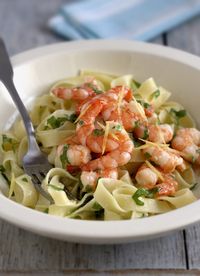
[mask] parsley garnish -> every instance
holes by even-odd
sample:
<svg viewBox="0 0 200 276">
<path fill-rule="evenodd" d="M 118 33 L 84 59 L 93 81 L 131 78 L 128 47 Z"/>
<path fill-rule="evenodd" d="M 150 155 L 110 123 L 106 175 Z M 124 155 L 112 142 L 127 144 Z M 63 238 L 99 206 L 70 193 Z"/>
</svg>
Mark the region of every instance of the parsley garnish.
<svg viewBox="0 0 200 276">
<path fill-rule="evenodd" d="M 155 194 L 160 190 L 156 187 L 155 188 L 148 190 L 144 188 L 140 188 L 133 194 L 132 199 L 134 200 L 137 205 L 141 206 L 145 205 L 143 204 L 145 203 L 138 198 L 142 196 L 149 198 L 154 198 Z"/>
<path fill-rule="evenodd" d="M 172 108 L 171 107 L 170 113 L 175 115 L 177 118 L 181 118 L 186 116 L 187 114 L 186 110 L 183 109 L 178 111 Z"/>
<path fill-rule="evenodd" d="M 134 90 L 138 89 L 141 85 L 140 83 L 135 80 L 133 80 L 131 84 L 131 88 Z"/>
<path fill-rule="evenodd" d="M 154 99 L 158 98 L 160 95 L 160 90 L 159 89 L 155 91 L 151 94 L 151 98 Z"/>
<path fill-rule="evenodd" d="M 122 130 L 122 126 L 119 124 L 117 125 L 112 127 L 112 129 L 120 131 Z"/>
<path fill-rule="evenodd" d="M 144 155 L 146 159 L 150 159 L 152 157 L 151 154 L 150 154 L 147 152 L 145 152 Z"/>
<path fill-rule="evenodd" d="M 13 150 L 14 152 L 16 148 L 18 143 L 17 142 L 17 141 L 11 138 L 4 134 L 2 136 L 2 147 L 4 151 L 8 151 Z"/>
<path fill-rule="evenodd" d="M 45 126 L 45 130 L 49 129 L 50 128 L 54 129 L 58 128 L 63 125 L 66 121 L 69 121 L 73 123 L 76 121 L 77 117 L 77 115 L 73 113 L 74 114 L 68 115 L 67 114 L 63 117 L 59 117 L 51 116 L 51 117 L 47 119 L 47 125 Z"/>
<path fill-rule="evenodd" d="M 146 127 L 144 130 L 144 134 L 142 139 L 144 139 L 144 140 L 148 139 L 149 135 L 148 129 Z"/>
<path fill-rule="evenodd" d="M 94 86 L 92 83 L 88 83 L 88 87 L 89 87 L 97 94 L 102 94 L 103 92 L 103 91 Z"/>
<path fill-rule="evenodd" d="M 149 108 L 151 105 L 148 103 L 138 99 L 137 102 L 142 105 L 145 109 Z"/>
<path fill-rule="evenodd" d="M 65 115 L 65 117 L 58 117 L 56 118 L 55 116 L 51 116 L 51 117 L 47 119 L 47 127 L 50 128 L 54 129 L 58 128 L 64 124 L 68 119 Z"/>
<path fill-rule="evenodd" d="M 95 202 L 92 207 L 92 209 L 95 209 L 93 210 L 98 211 L 102 209 L 102 207 L 99 203 Z"/>
<path fill-rule="evenodd" d="M 76 121 L 77 117 L 78 116 L 74 113 L 70 115 L 68 116 L 69 115 L 65 115 L 67 116 L 67 120 L 73 123 Z"/>
<path fill-rule="evenodd" d="M 145 203 L 138 198 L 142 196 L 147 196 L 148 193 L 146 189 L 142 188 L 138 189 L 133 195 L 132 198 L 135 202 L 137 205 L 141 206 L 145 205 L 143 204 Z"/>
<path fill-rule="evenodd" d="M 22 181 L 27 182 L 28 182 L 27 178 L 24 177 L 23 179 L 22 177 Z"/>
<path fill-rule="evenodd" d="M 82 121 L 81 119 L 79 122 L 79 125 L 83 125 L 84 123 L 83 119 Z"/>
<path fill-rule="evenodd" d="M 138 120 L 136 121 L 135 122 L 135 126 L 133 127 L 138 128 L 140 125 L 140 121 Z"/>
<path fill-rule="evenodd" d="M 67 151 L 69 147 L 68 145 L 64 145 L 62 155 L 61 153 L 60 158 L 62 165 L 62 167 L 65 168 L 67 164 L 71 164 L 70 163 L 67 157 Z"/>
<path fill-rule="evenodd" d="M 100 136 L 104 135 L 104 130 L 102 129 L 94 129 L 93 131 L 93 135 L 96 136 Z"/>
</svg>

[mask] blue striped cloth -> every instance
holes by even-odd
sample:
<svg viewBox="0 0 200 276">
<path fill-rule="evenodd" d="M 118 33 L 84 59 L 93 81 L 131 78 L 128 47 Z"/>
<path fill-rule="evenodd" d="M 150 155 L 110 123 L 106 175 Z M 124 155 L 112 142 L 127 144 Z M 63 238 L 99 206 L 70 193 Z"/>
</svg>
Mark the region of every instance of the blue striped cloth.
<svg viewBox="0 0 200 276">
<path fill-rule="evenodd" d="M 75 1 L 65 5 L 60 9 L 59 13 L 50 19 L 48 23 L 49 27 L 58 34 L 68 39 L 82 39 L 105 38 L 113 38 L 143 40 L 149 40 L 158 35 L 199 14 L 200 14 L 200 0 L 83 0 L 81 1 Z"/>
</svg>

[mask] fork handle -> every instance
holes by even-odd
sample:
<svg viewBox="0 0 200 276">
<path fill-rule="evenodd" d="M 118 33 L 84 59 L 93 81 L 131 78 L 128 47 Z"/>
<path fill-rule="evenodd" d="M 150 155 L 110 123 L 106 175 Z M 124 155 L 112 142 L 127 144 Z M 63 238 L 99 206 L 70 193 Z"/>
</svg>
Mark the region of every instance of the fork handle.
<svg viewBox="0 0 200 276">
<path fill-rule="evenodd" d="M 23 120 L 26 131 L 27 132 L 29 148 L 30 149 L 34 151 L 39 151 L 39 147 L 36 141 L 34 128 L 28 113 L 15 87 L 13 80 L 13 71 L 9 56 L 8 55 L 6 48 L 2 40 L 0 38 L 0 79 L 7 89 L 14 102 L 17 107 L 20 114 Z"/>
</svg>

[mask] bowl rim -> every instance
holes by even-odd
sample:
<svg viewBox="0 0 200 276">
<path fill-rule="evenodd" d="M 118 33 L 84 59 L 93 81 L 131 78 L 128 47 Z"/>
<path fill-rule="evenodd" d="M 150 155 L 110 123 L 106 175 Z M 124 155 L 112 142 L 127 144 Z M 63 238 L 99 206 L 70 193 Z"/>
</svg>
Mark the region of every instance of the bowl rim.
<svg viewBox="0 0 200 276">
<path fill-rule="evenodd" d="M 196 211 L 200 206 L 199 200 L 191 204 L 164 214 L 159 215 L 136 220 L 108 221 L 91 221 L 62 218 L 42 213 L 23 206 L 14 202 L 0 194 L 0 217 L 5 220 L 20 227 L 39 234 L 63 240 L 85 243 L 105 244 L 112 243 L 122 243 L 132 241 L 142 240 L 164 235 L 175 230 L 181 229 L 188 225 L 198 222 L 200 217 Z M 23 52 L 12 57 L 12 63 L 14 68 L 35 60 L 41 57 L 57 54 L 68 51 L 68 52 L 98 50 L 121 51 L 130 51 L 136 53 L 143 53 L 163 57 L 190 66 L 200 71 L 200 58 L 196 56 L 183 51 L 160 45 L 148 43 L 123 40 L 80 40 L 78 41 L 66 42 L 58 43 L 41 47 Z"/>
</svg>

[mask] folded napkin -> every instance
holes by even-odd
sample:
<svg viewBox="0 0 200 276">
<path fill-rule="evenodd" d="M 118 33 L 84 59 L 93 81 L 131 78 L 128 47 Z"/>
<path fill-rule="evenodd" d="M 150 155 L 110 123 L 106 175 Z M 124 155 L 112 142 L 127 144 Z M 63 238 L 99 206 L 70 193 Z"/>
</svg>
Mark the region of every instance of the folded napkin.
<svg viewBox="0 0 200 276">
<path fill-rule="evenodd" d="M 60 9 L 59 13 L 49 20 L 48 24 L 50 28 L 58 34 L 69 39 L 81 39 L 104 38 L 119 38 L 141 40 L 149 40 L 163 32 L 165 32 L 183 22 L 200 13 L 200 0 L 84 0 L 80 1 L 75 1 L 65 5 Z"/>
</svg>

